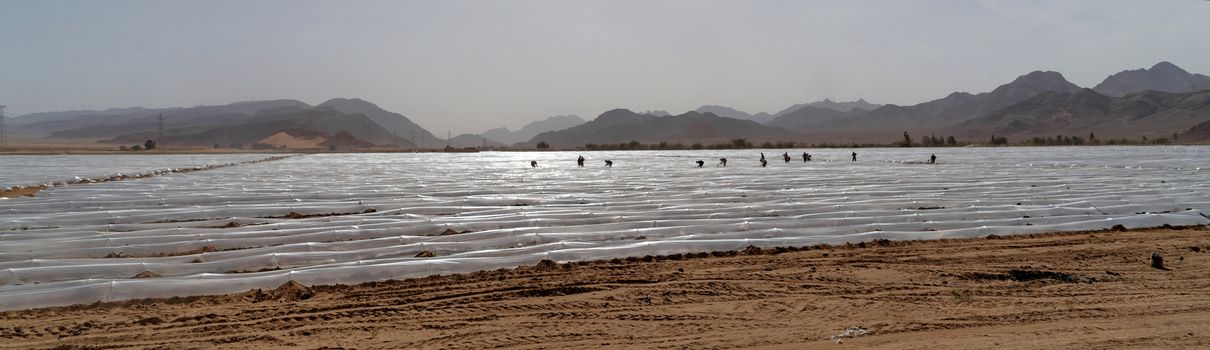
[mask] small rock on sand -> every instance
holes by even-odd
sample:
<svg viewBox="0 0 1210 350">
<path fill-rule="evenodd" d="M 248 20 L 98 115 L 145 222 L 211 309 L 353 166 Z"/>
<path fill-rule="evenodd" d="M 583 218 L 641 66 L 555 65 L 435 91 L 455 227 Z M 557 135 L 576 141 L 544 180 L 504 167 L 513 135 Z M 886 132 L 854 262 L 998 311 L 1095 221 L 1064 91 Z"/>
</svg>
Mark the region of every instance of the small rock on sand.
<svg viewBox="0 0 1210 350">
<path fill-rule="evenodd" d="M 1164 265 L 1163 256 L 1157 253 L 1152 253 L 1151 258 L 1151 267 L 1162 270 L 1168 270 Z"/>
</svg>

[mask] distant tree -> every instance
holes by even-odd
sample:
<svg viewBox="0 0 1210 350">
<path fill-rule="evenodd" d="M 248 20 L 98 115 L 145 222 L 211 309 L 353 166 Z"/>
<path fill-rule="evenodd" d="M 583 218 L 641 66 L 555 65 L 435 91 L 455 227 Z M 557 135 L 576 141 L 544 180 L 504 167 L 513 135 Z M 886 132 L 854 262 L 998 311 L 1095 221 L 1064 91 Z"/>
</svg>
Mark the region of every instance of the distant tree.
<svg viewBox="0 0 1210 350">
<path fill-rule="evenodd" d="M 693 143 L 691 146 L 692 149 L 697 150 L 703 149 L 703 145 L 700 143 Z"/>
<path fill-rule="evenodd" d="M 922 137 L 920 141 L 920 145 L 927 147 L 936 146 L 937 144 L 935 141 L 936 137 L 931 135 L 927 135 Z"/>
<path fill-rule="evenodd" d="M 1096 139 L 1095 134 L 1096 133 L 1090 132 L 1089 135 L 1089 140 L 1091 141 Z"/>
<path fill-rule="evenodd" d="M 952 145 L 957 145 L 957 142 L 955 137 L 951 135 L 947 137 L 946 142 L 949 145 L 954 146 Z"/>
<path fill-rule="evenodd" d="M 121 145 L 119 149 L 119 150 L 123 151 L 127 151 L 129 148 L 129 147 L 125 145 Z"/>
<path fill-rule="evenodd" d="M 627 145 L 628 148 L 631 149 L 639 149 L 641 145 L 642 144 L 637 141 L 633 141 L 632 139 Z"/>
<path fill-rule="evenodd" d="M 536 144 L 536 148 L 539 149 L 547 149 L 550 147 L 549 144 L 544 141 L 541 141 Z"/>
<path fill-rule="evenodd" d="M 904 131 L 903 134 L 904 139 L 903 142 L 903 147 L 911 147 L 912 145 L 912 141 L 911 137 L 907 131 Z"/>
<path fill-rule="evenodd" d="M 140 151 L 142 150 L 142 146 L 138 145 L 132 145 L 130 149 L 134 151 Z"/>
<path fill-rule="evenodd" d="M 155 148 L 156 146 L 156 141 L 152 140 L 149 139 L 144 142 L 144 146 L 143 148 L 147 150 L 151 150 Z"/>
<path fill-rule="evenodd" d="M 735 148 L 750 148 L 751 144 L 745 139 L 741 138 L 738 138 L 731 140 L 731 145 Z"/>
</svg>

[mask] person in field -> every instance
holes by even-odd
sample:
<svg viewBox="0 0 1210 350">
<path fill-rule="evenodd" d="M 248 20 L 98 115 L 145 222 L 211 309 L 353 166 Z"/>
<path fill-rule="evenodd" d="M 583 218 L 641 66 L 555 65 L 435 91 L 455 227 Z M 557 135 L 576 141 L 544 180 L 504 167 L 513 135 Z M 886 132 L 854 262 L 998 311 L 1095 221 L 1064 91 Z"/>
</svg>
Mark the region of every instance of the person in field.
<svg viewBox="0 0 1210 350">
<path fill-rule="evenodd" d="M 802 155 L 802 159 L 804 163 L 808 162 L 809 160 L 809 154 L 805 152 Z"/>
<path fill-rule="evenodd" d="M 577 160 L 577 164 L 579 167 L 583 167 L 584 166 L 585 158 L 581 156 L 579 156 Z"/>
<path fill-rule="evenodd" d="M 788 154 L 788 152 L 784 152 L 786 153 L 783 153 L 783 161 L 787 163 L 791 161 L 791 158 Z"/>
<path fill-rule="evenodd" d="M 936 162 L 936 158 L 935 154 L 931 154 L 929 161 L 929 164 L 935 164 Z"/>
<path fill-rule="evenodd" d="M 767 160 L 762 158 L 760 161 L 762 167 L 767 167 Z"/>
<path fill-rule="evenodd" d="M 613 162 L 610 160 L 605 160 L 605 167 L 611 167 L 613 166 Z"/>
<path fill-rule="evenodd" d="M 696 163 L 698 168 L 702 168 L 703 167 L 705 162 L 701 160 L 697 160 Z"/>
<path fill-rule="evenodd" d="M 852 152 L 851 157 L 852 155 L 852 161 L 857 161 L 857 154 L 856 152 Z"/>
<path fill-rule="evenodd" d="M 725 167 L 726 167 L 727 163 L 727 159 L 725 158 L 719 158 L 719 163 L 718 165 Z"/>
<path fill-rule="evenodd" d="M 530 163 L 531 167 L 532 167 L 536 168 L 538 164 L 538 162 L 536 161 L 531 161 Z"/>
</svg>

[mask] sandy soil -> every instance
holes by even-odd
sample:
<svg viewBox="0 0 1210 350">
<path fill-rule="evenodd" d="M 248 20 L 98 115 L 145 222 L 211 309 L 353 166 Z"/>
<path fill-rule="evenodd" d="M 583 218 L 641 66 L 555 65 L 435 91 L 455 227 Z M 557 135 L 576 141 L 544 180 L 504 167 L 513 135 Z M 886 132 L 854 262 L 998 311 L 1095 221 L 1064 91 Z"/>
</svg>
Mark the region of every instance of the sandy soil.
<svg viewBox="0 0 1210 350">
<path fill-rule="evenodd" d="M 27 186 L 18 188 L 10 189 L 0 189 L 0 198 L 27 197 L 33 197 L 37 193 L 48 188 L 44 185 L 36 185 L 34 186 Z"/>
<path fill-rule="evenodd" d="M 305 137 L 295 136 L 285 132 L 279 132 L 275 134 L 258 141 L 258 143 L 273 145 L 278 147 L 285 146 L 289 149 L 319 149 L 321 148 L 320 144 L 327 140 L 323 137 Z"/>
<path fill-rule="evenodd" d="M 567 264 L 547 263 L 516 269 L 348 286 L 304 286 L 291 283 L 274 290 L 219 296 L 137 301 L 0 313 L 0 348 L 358 348 L 430 348 L 471 349 L 500 348 L 617 348 L 700 349 L 749 347 L 761 349 L 1057 349 L 1210 348 L 1210 229 L 1202 227 L 938 241 L 884 242 L 845 246 L 736 252 Z M 857 325 L 867 333 L 835 343 L 830 337 Z M 1153 251 L 1165 256 L 1166 271 L 1149 266 Z"/>
</svg>

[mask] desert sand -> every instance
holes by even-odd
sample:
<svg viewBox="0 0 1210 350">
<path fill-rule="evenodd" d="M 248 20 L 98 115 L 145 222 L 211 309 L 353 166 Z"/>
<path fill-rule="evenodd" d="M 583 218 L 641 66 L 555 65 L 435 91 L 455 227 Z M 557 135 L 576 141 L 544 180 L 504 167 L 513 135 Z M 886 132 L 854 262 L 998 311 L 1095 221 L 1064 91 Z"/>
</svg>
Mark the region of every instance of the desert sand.
<svg viewBox="0 0 1210 350">
<path fill-rule="evenodd" d="M 550 262 L 514 269 L 346 286 L 304 286 L 291 283 L 275 289 L 230 295 L 134 301 L 0 313 L 0 349 L 167 348 L 354 348 L 358 349 L 615 348 L 692 349 L 729 348 L 786 349 L 1143 349 L 1210 349 L 1210 228 L 1193 227 L 1053 234 L 940 241 L 876 242 L 830 247 L 768 249 L 560 264 Z M 857 326 L 865 333 L 835 341 L 832 337 Z M 1151 253 L 1164 255 L 1165 270 L 1151 267 Z"/>
</svg>

